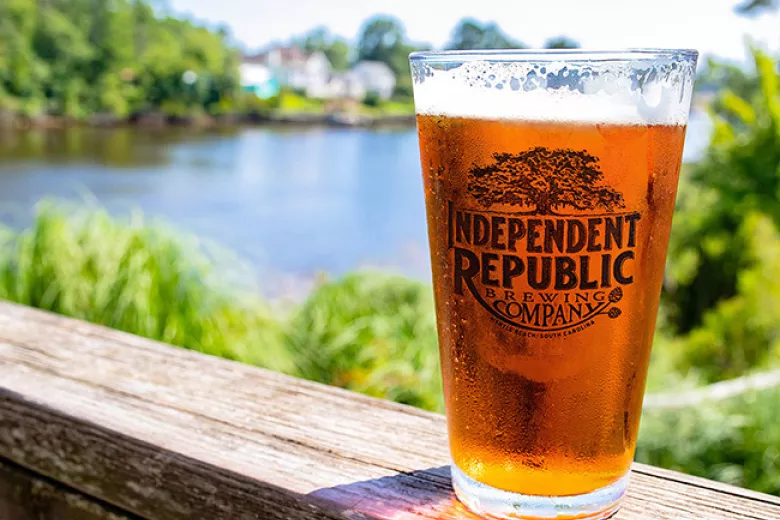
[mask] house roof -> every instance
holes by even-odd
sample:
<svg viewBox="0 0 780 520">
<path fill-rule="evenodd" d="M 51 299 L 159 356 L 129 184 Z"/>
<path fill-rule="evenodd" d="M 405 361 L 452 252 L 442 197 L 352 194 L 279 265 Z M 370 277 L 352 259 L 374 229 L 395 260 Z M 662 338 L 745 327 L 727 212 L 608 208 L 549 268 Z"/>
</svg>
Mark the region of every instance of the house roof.
<svg viewBox="0 0 780 520">
<path fill-rule="evenodd" d="M 242 60 L 245 63 L 268 64 L 271 57 L 280 64 L 285 66 L 303 64 L 309 59 L 310 55 L 300 48 L 296 46 L 278 46 L 254 55 L 245 55 Z"/>
</svg>

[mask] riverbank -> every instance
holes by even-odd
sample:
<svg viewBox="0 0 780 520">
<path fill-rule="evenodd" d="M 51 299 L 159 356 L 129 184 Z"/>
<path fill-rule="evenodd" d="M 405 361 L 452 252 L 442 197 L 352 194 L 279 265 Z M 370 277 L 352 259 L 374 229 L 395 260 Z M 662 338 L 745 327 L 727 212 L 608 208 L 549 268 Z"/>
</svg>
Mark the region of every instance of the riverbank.
<svg viewBox="0 0 780 520">
<path fill-rule="evenodd" d="M 98 114 L 79 119 L 47 115 L 31 117 L 0 111 L 0 128 L 20 130 L 37 129 L 57 129 L 81 126 L 104 128 L 112 128 L 126 126 L 153 127 L 182 126 L 201 128 L 246 125 L 279 125 L 322 127 L 371 128 L 410 126 L 415 124 L 415 117 L 413 113 L 372 114 L 345 112 L 277 112 L 221 115 L 215 116 L 205 114 L 183 115 L 173 115 L 157 112 L 138 114 L 123 118 L 108 114 Z"/>
<path fill-rule="evenodd" d="M 273 113 L 268 115 L 251 117 L 246 118 L 248 122 L 292 125 L 367 128 L 374 128 L 388 126 L 406 126 L 415 124 L 415 117 L 413 113 L 407 114 L 367 115 L 341 112 L 333 113 Z"/>
</svg>

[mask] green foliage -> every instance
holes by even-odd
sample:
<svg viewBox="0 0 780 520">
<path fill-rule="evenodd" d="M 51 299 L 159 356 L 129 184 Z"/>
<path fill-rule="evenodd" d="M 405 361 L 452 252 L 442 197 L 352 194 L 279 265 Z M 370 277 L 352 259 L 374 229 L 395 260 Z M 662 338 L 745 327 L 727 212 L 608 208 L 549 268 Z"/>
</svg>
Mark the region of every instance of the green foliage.
<svg viewBox="0 0 780 520">
<path fill-rule="evenodd" d="M 716 91 L 721 92 L 728 91 L 743 99 L 751 100 L 759 90 L 758 77 L 745 71 L 742 67 L 729 63 L 725 63 L 710 57 L 696 81 L 696 92 Z M 739 119 L 729 117 L 729 111 L 724 107 L 722 95 L 714 100 L 711 110 L 723 117 L 728 118 L 731 123 L 739 125 Z"/>
<path fill-rule="evenodd" d="M 359 37 L 358 50 L 358 60 L 380 61 L 385 63 L 392 68 L 394 72 L 399 73 L 403 68 L 400 64 L 400 49 L 405 46 L 405 30 L 401 22 L 394 18 L 387 16 L 378 16 L 366 22 Z"/>
<path fill-rule="evenodd" d="M 780 388 L 775 387 L 758 392 L 749 391 L 724 401 L 709 401 L 693 406 L 666 408 L 646 408 L 641 424 L 636 457 L 638 461 L 778 495 L 780 491 L 780 430 L 777 426 L 777 419 L 780 415 Z"/>
<path fill-rule="evenodd" d="M 406 97 L 412 90 L 411 74 L 408 58 L 410 53 L 422 49 L 410 44 L 406 40 L 405 30 L 400 21 L 388 16 L 378 16 L 367 21 L 361 30 L 357 50 L 358 60 L 378 61 L 386 63 L 394 73 L 396 77 L 396 92 Z"/>
<path fill-rule="evenodd" d="M 327 283 L 315 291 L 291 320 L 288 330 L 289 344 L 297 364 L 298 373 L 303 377 L 432 410 L 442 410 L 441 385 L 438 362 L 438 354 L 432 292 L 429 287 L 403 278 L 376 274 L 355 274 L 335 282 Z"/>
<path fill-rule="evenodd" d="M 303 50 L 310 53 L 319 51 L 325 54 L 334 70 L 341 71 L 348 70 L 350 63 L 350 58 L 351 50 L 348 43 L 342 38 L 332 35 L 327 28 L 321 26 L 311 30 L 302 38 L 294 40 Z"/>
<path fill-rule="evenodd" d="M 279 112 L 298 113 L 320 113 L 324 110 L 324 106 L 321 100 L 308 98 L 304 95 L 296 93 L 288 89 L 283 89 L 278 96 L 278 100 L 275 107 Z"/>
<path fill-rule="evenodd" d="M 365 96 L 363 100 L 363 104 L 369 107 L 378 107 L 381 103 L 381 99 L 377 93 L 373 92 L 368 92 Z"/>
<path fill-rule="evenodd" d="M 545 48 L 550 49 L 575 49 L 580 47 L 579 43 L 572 39 L 565 36 L 560 36 L 548 39 L 544 45 Z"/>
<path fill-rule="evenodd" d="M 0 298 L 51 311 L 195 350 L 288 372 L 293 370 L 293 360 L 283 347 L 281 326 L 268 306 L 255 294 L 240 288 L 252 286 L 249 271 L 217 249 L 206 250 L 196 239 L 184 237 L 162 225 L 147 225 L 138 214 L 129 221 L 114 220 L 99 208 L 80 209 L 42 202 L 32 226 L 20 234 L 4 227 L 0 228 Z M 223 262 L 223 272 L 239 273 L 231 280 L 225 280 L 213 266 Z"/>
<path fill-rule="evenodd" d="M 775 63 L 763 53 L 755 51 L 757 91 L 747 99 L 727 90 L 721 94 L 713 114 L 715 125 L 712 145 L 705 158 L 684 174 L 674 222 L 664 301 L 674 332 L 685 333 L 677 350 L 678 368 L 683 371 L 696 371 L 707 381 L 736 376 L 758 367 L 771 366 L 780 362 L 778 339 L 780 332 L 780 288 L 775 281 L 780 277 L 780 264 L 776 260 L 780 247 L 780 133 L 780 82 Z"/>
<path fill-rule="evenodd" d="M 684 371 L 695 371 L 707 382 L 739 376 L 757 368 L 777 365 L 780 361 L 780 235 L 770 219 L 765 216 L 753 213 L 745 217 L 733 240 L 743 246 L 740 252 L 745 266 L 737 272 L 736 295 L 721 300 L 703 313 L 702 322 L 683 338 L 677 349 L 677 367 Z"/>
<path fill-rule="evenodd" d="M 350 63 L 350 55 L 351 51 L 347 42 L 342 39 L 334 39 L 324 51 L 333 69 L 337 71 L 343 71 L 348 70 Z"/>
<path fill-rule="evenodd" d="M 491 23 L 483 24 L 476 20 L 470 18 L 466 18 L 461 20 L 453 31 L 450 42 L 446 46 L 447 49 L 459 50 L 492 49 L 525 48 L 523 44 L 508 37 L 499 27 L 496 23 Z"/>
<path fill-rule="evenodd" d="M 239 99 L 239 105 L 244 112 L 255 116 L 260 115 L 265 116 L 278 109 L 281 103 L 283 93 L 264 100 L 253 93 L 248 92 L 243 94 Z"/>
<path fill-rule="evenodd" d="M 756 210 L 771 216 L 776 224 L 780 224 L 780 204 L 777 199 L 780 194 L 780 75 L 773 60 L 759 51 L 755 51 L 755 62 L 758 73 L 759 90 L 752 99 L 743 99 L 728 90 L 721 96 L 723 109 L 740 121 L 740 127 L 736 128 L 723 117 L 716 116 L 715 136 L 710 154 L 698 172 L 698 179 L 708 184 L 719 194 L 722 210 L 743 214 L 747 210 Z"/>
<path fill-rule="evenodd" d="M 40 2 L 33 0 L 4 0 L 0 5 L 0 105 L 30 116 L 46 113 L 77 118 L 94 113 L 107 113 L 122 117 L 134 112 L 163 109 L 163 105 L 180 107 L 175 112 L 203 111 L 210 106 L 235 97 L 238 91 L 238 53 L 226 43 L 224 33 L 214 32 L 174 18 L 156 15 L 149 3 L 144 0 L 79 0 Z M 192 84 L 184 80 L 187 71 L 197 79 Z"/>
</svg>

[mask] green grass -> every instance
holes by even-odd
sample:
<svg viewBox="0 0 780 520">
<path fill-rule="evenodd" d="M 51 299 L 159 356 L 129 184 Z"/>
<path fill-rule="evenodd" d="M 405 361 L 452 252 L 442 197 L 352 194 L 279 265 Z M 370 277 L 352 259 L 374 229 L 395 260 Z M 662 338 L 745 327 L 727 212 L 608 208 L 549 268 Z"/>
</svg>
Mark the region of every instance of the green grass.
<svg viewBox="0 0 780 520">
<path fill-rule="evenodd" d="M 112 218 L 100 207 L 46 202 L 39 204 L 33 224 L 21 232 L 0 226 L 0 297 L 176 345 L 436 411 L 442 411 L 442 395 L 431 287 L 405 278 L 378 273 L 357 273 L 319 285 L 302 304 L 282 311 L 260 297 L 260 285 L 249 268 L 224 251 L 159 222 L 146 222 L 139 213 L 128 219 Z M 647 409 L 643 418 L 637 455 L 639 460 L 772 493 L 780 493 L 780 390 L 773 388 L 758 393 L 748 392 L 725 401 L 681 408 Z M 675 372 L 675 350 L 687 344 L 667 332 L 663 312 L 649 379 L 650 391 L 683 392 L 697 384 L 696 376 Z"/>
<path fill-rule="evenodd" d="M 20 233 L 4 227 L 0 229 L 0 298 L 70 316 L 190 349 L 287 372 L 293 371 L 293 358 L 283 346 L 280 321 L 269 306 L 253 292 L 242 291 L 239 285 L 220 276 L 221 272 L 243 272 L 241 287 L 248 287 L 246 270 L 217 249 L 209 247 L 162 224 L 147 224 L 139 214 L 126 221 L 113 219 L 102 209 L 95 207 L 74 207 L 44 202 L 39 205 L 32 226 Z"/>
<path fill-rule="evenodd" d="M 279 96 L 277 111 L 281 113 L 289 114 L 306 113 L 313 113 L 315 114 L 324 112 L 324 104 L 322 100 L 314 99 L 289 91 L 285 90 Z"/>
<path fill-rule="evenodd" d="M 431 410 L 443 411 L 441 383 L 432 292 L 428 286 L 400 277 L 374 273 L 351 274 L 342 279 L 319 287 L 293 315 L 288 328 L 288 345 L 296 361 L 298 376 Z"/>
</svg>

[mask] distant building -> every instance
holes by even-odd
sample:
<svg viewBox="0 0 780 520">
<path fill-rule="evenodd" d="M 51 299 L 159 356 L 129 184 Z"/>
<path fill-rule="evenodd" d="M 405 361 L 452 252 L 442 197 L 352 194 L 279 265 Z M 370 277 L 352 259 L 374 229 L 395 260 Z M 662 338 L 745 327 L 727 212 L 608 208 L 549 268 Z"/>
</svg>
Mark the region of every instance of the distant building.
<svg viewBox="0 0 780 520">
<path fill-rule="evenodd" d="M 307 91 L 311 97 L 315 97 L 323 99 L 338 99 L 342 98 L 362 100 L 365 96 L 366 90 L 359 77 L 350 71 L 348 72 L 333 72 L 326 83 Z"/>
<path fill-rule="evenodd" d="M 396 81 L 395 75 L 388 65 L 383 62 L 373 61 L 361 61 L 350 71 L 357 76 L 364 87 L 366 92 L 371 92 L 376 94 L 382 99 L 389 99 L 392 95 L 395 87 Z"/>
<path fill-rule="evenodd" d="M 310 97 L 320 97 L 315 94 L 323 91 L 330 78 L 331 66 L 327 56 L 321 52 L 308 54 L 299 48 L 294 47 L 276 47 L 258 55 L 245 57 L 243 61 L 243 65 L 261 65 L 267 68 L 270 74 L 279 85 L 303 91 Z M 242 70 L 242 81 L 244 79 Z"/>
<path fill-rule="evenodd" d="M 273 76 L 270 69 L 265 65 L 258 63 L 250 63 L 244 62 L 239 67 L 241 83 L 241 87 L 246 91 L 253 93 L 259 97 L 264 99 L 272 97 L 278 94 L 280 89 L 279 83 Z"/>
<path fill-rule="evenodd" d="M 270 91 L 274 96 L 282 86 L 302 91 L 309 97 L 324 99 L 339 99 L 343 98 L 361 100 L 369 93 L 374 93 L 382 99 L 387 99 L 392 96 L 395 86 L 395 74 L 385 63 L 373 61 L 361 61 L 348 72 L 334 72 L 327 57 L 322 51 L 308 54 L 298 47 L 289 47 L 275 47 L 257 55 L 243 57 L 241 68 L 241 84 L 247 90 L 255 92 L 262 97 L 266 97 Z"/>
</svg>

